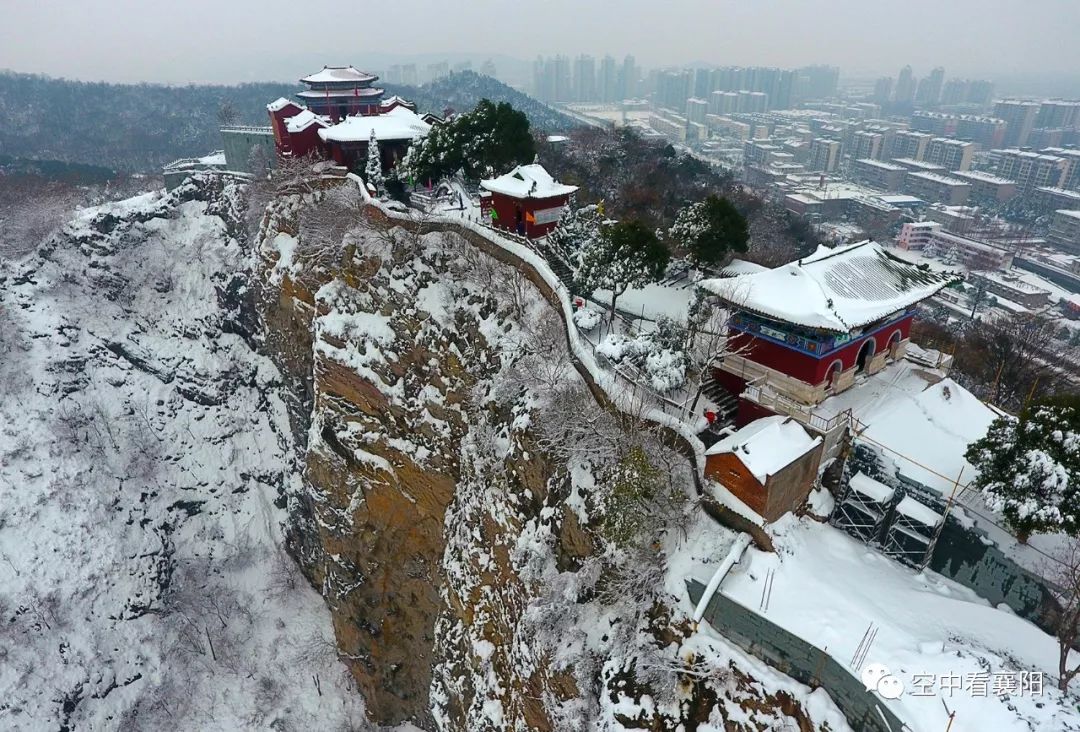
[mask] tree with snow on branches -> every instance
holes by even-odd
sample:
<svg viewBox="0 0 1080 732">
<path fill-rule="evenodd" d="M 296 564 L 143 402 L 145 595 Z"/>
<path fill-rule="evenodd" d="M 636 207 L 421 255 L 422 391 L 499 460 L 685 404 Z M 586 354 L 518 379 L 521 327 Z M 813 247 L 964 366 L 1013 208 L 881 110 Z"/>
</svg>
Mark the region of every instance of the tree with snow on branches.
<svg viewBox="0 0 1080 732">
<path fill-rule="evenodd" d="M 368 185 L 374 192 L 375 196 L 380 196 L 384 194 L 385 190 L 385 182 L 383 174 L 380 152 L 374 129 L 372 130 L 369 138 L 367 160 L 365 171 L 365 177 Z"/>
<path fill-rule="evenodd" d="M 588 243 L 581 253 L 580 264 L 576 279 L 576 285 L 582 292 L 591 293 L 600 289 L 610 291 L 610 318 L 614 319 L 617 298 L 631 287 L 642 287 L 661 278 L 670 260 L 670 253 L 649 228 L 637 221 L 625 221 L 604 227 L 600 236 Z"/>
<path fill-rule="evenodd" d="M 690 258 L 695 266 L 718 264 L 732 252 L 743 252 L 747 250 L 749 236 L 747 221 L 729 200 L 710 194 L 704 200 L 691 204 L 680 210 L 673 225 L 667 234 L 688 250 Z"/>
<path fill-rule="evenodd" d="M 1001 512 L 1022 543 L 1033 532 L 1060 531 L 1075 536 L 1080 534 L 1080 396 L 1055 397 L 1035 404 L 1023 412 L 1018 419 L 1003 416 L 993 422 L 985 436 L 968 447 L 964 457 L 979 471 L 971 486 L 981 490 L 991 508 Z"/>
</svg>

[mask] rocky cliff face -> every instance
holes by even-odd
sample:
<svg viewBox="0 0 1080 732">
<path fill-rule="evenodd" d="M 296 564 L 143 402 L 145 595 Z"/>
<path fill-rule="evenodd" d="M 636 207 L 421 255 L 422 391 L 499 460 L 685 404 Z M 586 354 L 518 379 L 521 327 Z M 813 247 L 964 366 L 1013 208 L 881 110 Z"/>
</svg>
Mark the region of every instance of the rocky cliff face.
<svg viewBox="0 0 1080 732">
<path fill-rule="evenodd" d="M 305 231 L 280 212 L 296 209 L 282 203 L 259 248 L 264 261 L 260 309 L 270 350 L 292 385 L 294 427 L 307 431 L 304 489 L 289 496 L 291 550 L 332 611 L 339 649 L 365 697 L 369 719 L 387 725 L 409 720 L 426 729 L 460 730 L 697 729 L 698 723 L 746 719 L 728 729 L 757 729 L 784 717 L 809 730 L 811 720 L 791 695 L 776 696 L 757 683 L 741 659 L 682 647 L 691 629 L 679 604 L 681 577 L 664 575 L 665 560 L 685 538 L 691 478 L 686 460 L 598 406 L 570 364 L 561 317 L 521 271 L 487 256 L 457 233 L 437 230 L 424 234 L 395 227 L 371 211 L 357 216 L 331 267 L 304 242 Z"/>
<path fill-rule="evenodd" d="M 326 605 L 305 583 L 284 548 L 285 493 L 298 471 L 280 373 L 262 354 L 246 299 L 248 252 L 237 237 L 242 190 L 204 179 L 169 194 L 161 191 L 81 209 L 44 242 L 26 242 L 26 256 L 0 259 L 0 728 L 7 730 L 147 730 L 328 729 L 363 724 L 363 704 L 338 660 Z"/>
</svg>

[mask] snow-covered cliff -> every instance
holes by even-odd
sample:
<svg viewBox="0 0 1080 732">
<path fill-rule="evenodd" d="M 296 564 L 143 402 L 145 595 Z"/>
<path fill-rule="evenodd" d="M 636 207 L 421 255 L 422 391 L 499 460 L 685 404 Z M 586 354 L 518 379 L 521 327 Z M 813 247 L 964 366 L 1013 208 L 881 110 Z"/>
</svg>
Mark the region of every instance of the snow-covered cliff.
<svg viewBox="0 0 1080 732">
<path fill-rule="evenodd" d="M 561 311 L 546 300 L 526 269 L 495 260 L 471 232 L 423 223 L 402 228 L 369 207 L 359 209 L 337 247 L 303 205 L 293 198 L 273 204 L 259 252 L 266 259 L 259 306 L 269 342 L 310 344 L 310 357 L 288 348 L 277 359 L 292 385 L 311 384 L 311 414 L 302 424 L 308 435 L 304 492 L 290 496 L 290 546 L 332 610 L 340 651 L 365 696 L 369 716 L 380 723 L 413 722 L 431 730 L 703 729 L 756 729 L 786 721 L 801 729 L 846 727 L 830 701 L 777 676 L 721 641 L 687 640 L 692 628 L 681 573 L 697 554 L 722 554 L 731 536 L 710 526 L 713 545 L 701 546 L 688 539 L 699 528 L 689 463 L 640 422 L 610 411 L 598 403 L 570 361 Z M 325 199 L 348 211 L 332 190 Z M 335 252 L 335 266 L 327 266 L 327 245 Z"/>
<path fill-rule="evenodd" d="M 732 536 L 694 511 L 689 463 L 640 422 L 602 407 L 570 362 L 564 322 L 525 270 L 491 258 L 471 235 L 435 226 L 396 228 L 369 208 L 319 194 L 276 198 L 251 245 L 246 245 L 243 192 L 206 178 L 167 194 L 159 192 L 80 211 L 61 233 L 23 259 L 0 264 L 0 726 L 13 729 L 362 730 L 391 725 L 429 730 L 734 729 L 846 727 L 827 697 L 785 679 L 715 636 L 694 635 L 682 580 L 690 566 L 723 555 Z"/>
<path fill-rule="evenodd" d="M 283 549 L 284 495 L 300 479 L 276 367 L 245 340 L 237 303 L 247 277 L 248 257 L 236 239 L 237 190 L 193 186 L 172 195 L 156 192 L 82 211 L 53 241 L 23 260 L 0 262 L 0 727 L 15 730 L 134 729 L 143 730 L 332 729 L 345 723 L 363 724 L 362 702 L 337 658 L 327 610 Z"/>
</svg>

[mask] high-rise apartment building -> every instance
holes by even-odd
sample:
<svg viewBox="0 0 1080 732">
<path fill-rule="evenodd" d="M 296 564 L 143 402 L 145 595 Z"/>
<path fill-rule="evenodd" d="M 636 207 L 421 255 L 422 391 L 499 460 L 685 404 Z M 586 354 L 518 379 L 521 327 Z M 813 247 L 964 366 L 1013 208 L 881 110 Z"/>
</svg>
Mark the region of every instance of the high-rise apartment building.
<svg viewBox="0 0 1080 732">
<path fill-rule="evenodd" d="M 930 74 L 919 82 L 916 95 L 916 102 L 922 105 L 931 106 L 936 106 L 940 99 L 942 93 L 945 75 L 945 71 L 943 67 L 935 67 Z"/>
<path fill-rule="evenodd" d="M 574 91 L 573 96 L 576 101 L 582 102 L 597 101 L 598 97 L 596 89 L 596 70 L 595 59 L 588 55 L 579 55 L 574 63 Z"/>
<path fill-rule="evenodd" d="M 830 99 L 836 96 L 839 77 L 839 68 L 823 65 L 814 65 L 796 69 L 795 74 L 796 97 L 801 101 Z"/>
<path fill-rule="evenodd" d="M 1013 149 L 1002 151 L 998 164 L 997 174 L 1004 178 L 1016 181 L 1018 190 L 1024 193 L 1040 187 L 1060 188 L 1068 169 L 1068 161 L 1063 157 Z"/>
<path fill-rule="evenodd" d="M 637 68 L 635 58 L 631 55 L 627 55 L 624 59 L 619 76 L 619 91 L 618 96 L 622 99 L 629 99 L 636 98 L 640 93 L 640 70 Z"/>
<path fill-rule="evenodd" d="M 913 102 L 915 95 L 916 87 L 916 83 L 911 66 L 907 64 L 900 72 L 894 90 L 893 100 L 899 104 L 907 104 Z"/>
<path fill-rule="evenodd" d="M 883 156 L 885 136 L 880 133 L 876 133 L 864 130 L 860 130 L 853 133 L 851 147 L 851 154 L 853 159 L 858 160 L 862 159 L 879 160 Z"/>
<path fill-rule="evenodd" d="M 1043 100 L 1040 105 L 1034 124 L 1038 128 L 1072 128 L 1080 126 L 1080 101 L 1062 100 Z"/>
<path fill-rule="evenodd" d="M 1007 124 L 1003 145 L 1010 147 L 1022 147 L 1026 145 L 1034 124 L 1040 105 L 1035 102 L 1020 100 L 999 100 L 994 103 L 994 117 L 1004 120 Z"/>
<path fill-rule="evenodd" d="M 812 171 L 833 172 L 838 166 L 840 161 L 841 143 L 837 141 L 823 138 L 815 138 L 810 145 L 807 169 Z"/>
<path fill-rule="evenodd" d="M 925 156 L 925 161 L 934 164 L 940 165 L 950 171 L 965 171 L 970 168 L 977 145 L 973 142 L 968 142 L 955 139 L 937 137 L 931 139 L 928 144 Z"/>
<path fill-rule="evenodd" d="M 928 133 L 900 130 L 894 134 L 887 157 L 891 159 L 901 158 L 922 161 L 924 158 L 932 136 Z"/>
<path fill-rule="evenodd" d="M 892 77 L 882 77 L 876 80 L 874 88 L 873 97 L 874 102 L 880 105 L 885 105 L 890 101 L 893 87 L 893 81 Z"/>
<path fill-rule="evenodd" d="M 977 143 L 983 151 L 1000 148 L 1004 143 L 1007 126 L 1006 121 L 992 117 L 973 115 L 959 115 L 954 135 L 959 139 L 968 140 Z"/>
<path fill-rule="evenodd" d="M 708 103 L 706 100 L 694 97 L 687 100 L 686 107 L 686 117 L 689 122 L 704 124 L 706 120 L 706 116 L 708 112 Z"/>
<path fill-rule="evenodd" d="M 598 79 L 599 102 L 611 103 L 619 100 L 618 81 L 619 83 L 617 62 L 611 55 L 605 55 L 600 64 Z"/>
</svg>

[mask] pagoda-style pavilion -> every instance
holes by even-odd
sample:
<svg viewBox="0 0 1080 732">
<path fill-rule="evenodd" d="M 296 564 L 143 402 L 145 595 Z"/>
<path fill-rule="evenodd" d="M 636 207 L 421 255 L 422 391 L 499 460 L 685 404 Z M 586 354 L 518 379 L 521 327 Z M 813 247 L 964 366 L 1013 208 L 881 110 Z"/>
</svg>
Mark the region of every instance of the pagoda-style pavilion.
<svg viewBox="0 0 1080 732">
<path fill-rule="evenodd" d="M 555 228 L 564 211 L 570 195 L 577 191 L 577 187 L 557 182 L 540 164 L 519 165 L 513 170 L 499 177 L 480 181 L 481 188 L 490 193 L 490 205 L 493 212 L 492 224 L 531 238 L 542 237 Z"/>
<path fill-rule="evenodd" d="M 777 268 L 735 277 L 703 280 L 699 286 L 718 297 L 732 312 L 728 325 L 729 343 L 738 354 L 725 357 L 714 367 L 713 379 L 739 400 L 737 426 L 779 410 L 760 397 L 765 386 L 771 398 L 811 406 L 851 386 L 858 374 L 879 372 L 889 360 L 902 357 L 918 303 L 959 279 L 954 273 L 934 271 L 892 255 L 870 240 L 831 249 L 822 246 L 813 255 Z"/>
<path fill-rule="evenodd" d="M 375 75 L 358 70 L 351 66 L 326 66 L 320 71 L 299 80 L 309 88 L 295 95 L 303 102 L 304 106 L 316 115 L 328 117 L 335 122 L 350 115 L 378 114 L 384 90 L 371 85 L 379 78 Z"/>
</svg>

